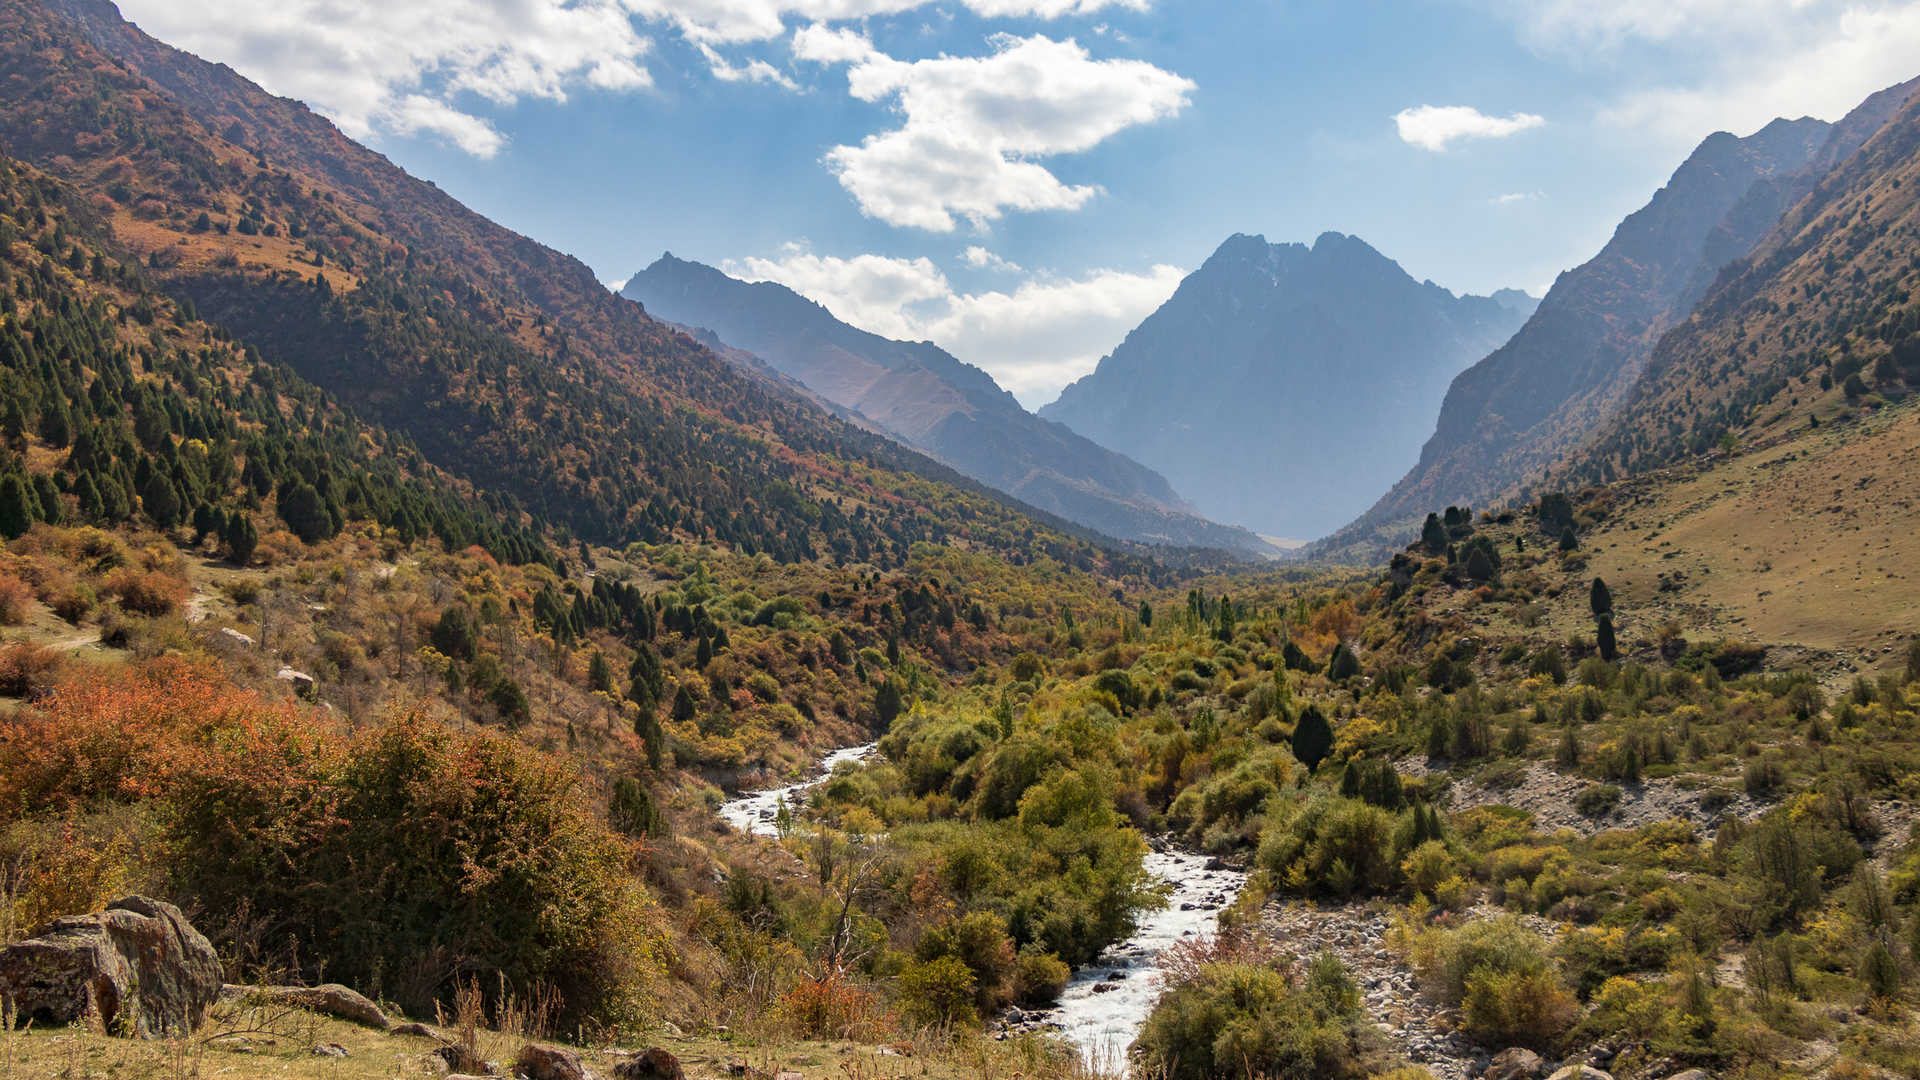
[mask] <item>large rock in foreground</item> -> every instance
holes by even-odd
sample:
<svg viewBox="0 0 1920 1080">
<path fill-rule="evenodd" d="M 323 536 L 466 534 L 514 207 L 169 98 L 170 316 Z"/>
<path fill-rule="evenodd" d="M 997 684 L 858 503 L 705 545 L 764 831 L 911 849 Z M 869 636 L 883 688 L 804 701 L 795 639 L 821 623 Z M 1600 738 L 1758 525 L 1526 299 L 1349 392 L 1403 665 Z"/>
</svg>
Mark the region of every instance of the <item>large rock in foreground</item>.
<svg viewBox="0 0 1920 1080">
<path fill-rule="evenodd" d="M 111 902 L 103 912 L 59 918 L 35 937 L 0 950 L 0 999 L 11 999 L 20 1022 L 33 1021 L 42 1025 L 66 1025 L 83 1019 L 94 1008 L 108 1033 L 141 1038 L 185 1037 L 200 1025 L 208 1007 L 218 999 L 222 984 L 222 967 L 212 946 L 173 905 L 141 896 L 131 896 Z"/>
</svg>

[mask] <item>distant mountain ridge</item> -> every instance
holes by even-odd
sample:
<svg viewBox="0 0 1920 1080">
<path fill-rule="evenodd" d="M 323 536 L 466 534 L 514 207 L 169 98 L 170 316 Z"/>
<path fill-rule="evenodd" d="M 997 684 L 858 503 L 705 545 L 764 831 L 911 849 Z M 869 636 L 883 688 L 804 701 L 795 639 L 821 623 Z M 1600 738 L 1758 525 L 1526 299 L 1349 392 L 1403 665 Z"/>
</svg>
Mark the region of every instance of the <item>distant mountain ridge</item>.
<svg viewBox="0 0 1920 1080">
<path fill-rule="evenodd" d="M 1745 139 L 1719 132 L 1704 141 L 1645 206 L 1624 220 L 1600 254 L 1560 276 L 1529 322 L 1509 342 L 1466 371 L 1449 386 L 1435 431 L 1422 449 L 1418 464 L 1367 512 L 1316 549 L 1321 552 L 1395 547 L 1433 509 L 1454 504 L 1481 506 L 1519 493 L 1605 426 L 1639 379 L 1663 334 L 1686 318 L 1726 267 L 1743 257 L 1833 168 L 1853 155 L 1913 93 L 1914 82 L 1873 95 L 1836 125 L 1815 119 L 1776 120 Z"/>
<path fill-rule="evenodd" d="M 1443 389 L 1454 374 L 1508 337 L 1532 313 L 1533 299 L 1510 289 L 1495 297 L 1458 296 L 1431 282 L 1420 282 L 1359 238 L 1328 232 L 1312 244 L 1270 244 L 1262 236 L 1232 236 L 1092 373 L 1070 386 L 1040 413 L 1161 471 L 1207 515 L 1272 535 L 1306 539 L 1323 535 L 1364 509 L 1372 492 L 1392 482 L 1416 456 L 1420 434 L 1432 425 Z"/>
<path fill-rule="evenodd" d="M 627 281 L 620 294 L 641 304 L 656 317 L 693 328 L 758 359 L 832 403 L 853 411 L 906 443 L 934 455 L 970 477 L 1065 518 L 1126 540 L 1223 549 L 1247 554 L 1271 554 L 1254 534 L 1205 521 L 1155 471 L 1028 412 L 986 373 L 931 344 L 894 341 L 847 324 L 823 306 L 778 283 L 740 281 L 712 267 L 668 254 Z"/>
</svg>

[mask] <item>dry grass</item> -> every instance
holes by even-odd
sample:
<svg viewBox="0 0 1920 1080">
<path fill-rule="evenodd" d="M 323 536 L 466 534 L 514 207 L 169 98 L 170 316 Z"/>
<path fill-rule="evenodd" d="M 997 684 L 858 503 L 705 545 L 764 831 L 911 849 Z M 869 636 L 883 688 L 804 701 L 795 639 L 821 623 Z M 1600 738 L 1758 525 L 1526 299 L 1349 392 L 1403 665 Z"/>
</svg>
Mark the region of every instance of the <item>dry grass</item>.
<svg viewBox="0 0 1920 1080">
<path fill-rule="evenodd" d="M 0 1026 L 0 1080 L 49 1080 L 68 1077 L 120 1080 L 186 1080 L 190 1078 L 274 1078 L 278 1080 L 406 1080 L 443 1075 L 427 1062 L 437 1044 L 426 1038 L 388 1035 L 303 1012 L 296 1020 L 285 1019 L 237 1034 L 208 1035 L 248 1027 L 248 1022 L 216 1017 L 197 1039 L 167 1042 L 113 1038 L 78 1026 L 53 1030 Z M 679 1056 L 691 1080 L 713 1080 L 730 1075 L 728 1064 L 739 1061 L 771 1074 L 787 1068 L 821 1080 L 1101 1080 L 1100 1075 L 1064 1062 L 1041 1042 L 975 1040 L 961 1045 L 942 1045 L 930 1037 L 888 1047 L 812 1042 L 765 1043 L 708 1038 L 659 1038 L 657 1042 Z M 473 1038 L 493 1053 L 487 1060 L 507 1063 L 529 1037 L 478 1029 Z M 600 1047 L 581 1049 L 582 1060 L 605 1075 L 632 1050 L 649 1045 L 642 1040 L 627 1049 Z M 345 1058 L 316 1056 L 314 1045 L 336 1042 L 349 1052 Z"/>
</svg>

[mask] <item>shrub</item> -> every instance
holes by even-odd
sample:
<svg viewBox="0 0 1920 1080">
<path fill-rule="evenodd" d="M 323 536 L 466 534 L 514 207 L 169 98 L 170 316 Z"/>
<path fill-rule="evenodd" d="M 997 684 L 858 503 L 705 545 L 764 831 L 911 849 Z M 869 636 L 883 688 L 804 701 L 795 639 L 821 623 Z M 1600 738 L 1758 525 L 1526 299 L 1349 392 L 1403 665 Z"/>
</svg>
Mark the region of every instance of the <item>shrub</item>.
<svg viewBox="0 0 1920 1080">
<path fill-rule="evenodd" d="M 1599 818 L 1611 814 L 1617 807 L 1622 797 L 1622 792 L 1619 787 L 1608 784 L 1592 784 L 1583 788 L 1575 797 L 1573 803 L 1577 812 L 1586 817 Z"/>
<path fill-rule="evenodd" d="M 1210 1080 L 1222 1076 L 1259 1076 L 1277 1080 L 1339 1080 L 1366 1075 L 1359 1032 L 1358 994 L 1337 961 L 1329 957 L 1313 962 L 1305 986 L 1297 986 L 1284 974 L 1268 966 L 1221 962 L 1204 967 L 1195 981 L 1167 990 L 1147 1019 L 1133 1048 L 1144 1073 L 1172 1080 Z"/>
<path fill-rule="evenodd" d="M 18 625 L 26 619 L 30 604 L 34 598 L 33 590 L 23 581 L 11 574 L 0 574 L 0 625 Z"/>
<path fill-rule="evenodd" d="M 1297 893 L 1328 894 L 1336 896 L 1385 891 L 1393 886 L 1396 867 L 1393 848 L 1395 817 L 1361 800 L 1323 797 L 1312 800 L 1284 825 L 1268 827 L 1257 858 L 1278 888 Z"/>
<path fill-rule="evenodd" d="M 1579 1009 L 1573 996 L 1550 970 L 1544 968 L 1500 971 L 1483 966 L 1468 974 L 1463 1011 L 1465 1029 L 1497 1044 L 1522 1045 L 1534 1048 L 1549 1048 L 1571 1023 Z"/>
<path fill-rule="evenodd" d="M 966 965 L 973 977 L 973 1005 L 979 1014 L 988 1015 L 1002 1008 L 1013 996 L 1016 971 L 1014 947 L 1007 934 L 1004 920 L 990 912 L 976 911 L 931 928 L 922 937 L 916 948 L 916 959 L 925 964 L 946 955 L 954 957 Z"/>
<path fill-rule="evenodd" d="M 929 962 L 909 964 L 899 976 L 900 1002 L 903 1013 L 914 1022 L 927 1026 L 949 1027 L 974 1024 L 978 1018 L 974 1004 L 974 973 L 961 961 L 952 955 L 942 955 Z"/>
<path fill-rule="evenodd" d="M 1440 885 L 1456 875 L 1456 863 L 1445 844 L 1439 841 L 1427 841 L 1415 848 L 1401 864 L 1401 871 L 1410 889 L 1431 896 L 1435 894 Z"/>
<path fill-rule="evenodd" d="M 821 979 L 803 978 L 782 997 L 777 1007 L 778 1014 L 800 1038 L 818 1040 L 859 1038 L 874 1015 L 874 1001 L 871 993 L 835 969 Z"/>
<path fill-rule="evenodd" d="M 1057 1000 L 1070 979 L 1071 969 L 1056 955 L 1031 945 L 1019 951 L 1014 977 L 1014 997 L 1018 1003 L 1029 1008 L 1046 1006 Z"/>
<path fill-rule="evenodd" d="M 0 648 L 0 696 L 20 698 L 37 696 L 54 685 L 63 668 L 63 656 L 51 649 L 22 642 Z"/>
<path fill-rule="evenodd" d="M 157 571 L 141 572 L 128 568 L 121 568 L 107 582 L 107 591 L 117 598 L 122 608 L 136 614 L 157 617 L 172 614 L 185 599 L 187 591 L 185 583 L 171 576 Z"/>
</svg>

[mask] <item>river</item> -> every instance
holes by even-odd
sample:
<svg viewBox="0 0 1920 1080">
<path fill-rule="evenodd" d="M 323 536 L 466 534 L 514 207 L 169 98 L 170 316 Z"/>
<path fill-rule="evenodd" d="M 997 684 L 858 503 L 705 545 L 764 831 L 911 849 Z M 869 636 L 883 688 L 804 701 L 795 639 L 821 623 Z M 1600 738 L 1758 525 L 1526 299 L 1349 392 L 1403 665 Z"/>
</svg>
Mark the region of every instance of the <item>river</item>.
<svg viewBox="0 0 1920 1080">
<path fill-rule="evenodd" d="M 1156 963 L 1163 952 L 1177 942 L 1210 935 L 1216 930 L 1219 912 L 1237 896 L 1247 877 L 1242 871 L 1220 867 L 1208 870 L 1209 857 L 1173 850 L 1153 850 L 1144 859 L 1146 870 L 1173 886 L 1168 906 L 1142 915 L 1135 935 L 1105 951 L 1095 962 L 1076 972 L 1056 1007 L 1039 1014 L 1039 1018 L 1059 1026 L 1064 1037 L 1078 1047 L 1090 1065 L 1111 1073 L 1123 1072 L 1126 1051 L 1159 997 L 1163 977 Z"/>
<path fill-rule="evenodd" d="M 1137 931 L 1127 940 L 1108 949 L 1093 963 L 1075 972 L 1056 1007 L 1024 1014 L 1028 1021 L 1055 1030 L 1079 1049 L 1089 1064 L 1110 1073 L 1124 1073 L 1125 1053 L 1159 997 L 1161 978 L 1157 958 L 1174 943 L 1214 933 L 1220 910 L 1231 903 L 1245 883 L 1245 873 L 1215 864 L 1208 857 L 1169 849 L 1149 851 L 1143 863 L 1152 875 L 1172 885 L 1167 907 L 1141 914 Z M 737 830 L 753 835 L 774 837 L 777 809 L 782 799 L 797 813 L 808 791 L 827 781 L 839 764 L 864 762 L 877 751 L 877 743 L 840 749 L 826 756 L 809 779 L 780 787 L 740 794 L 721 805 L 720 816 Z"/>
</svg>

